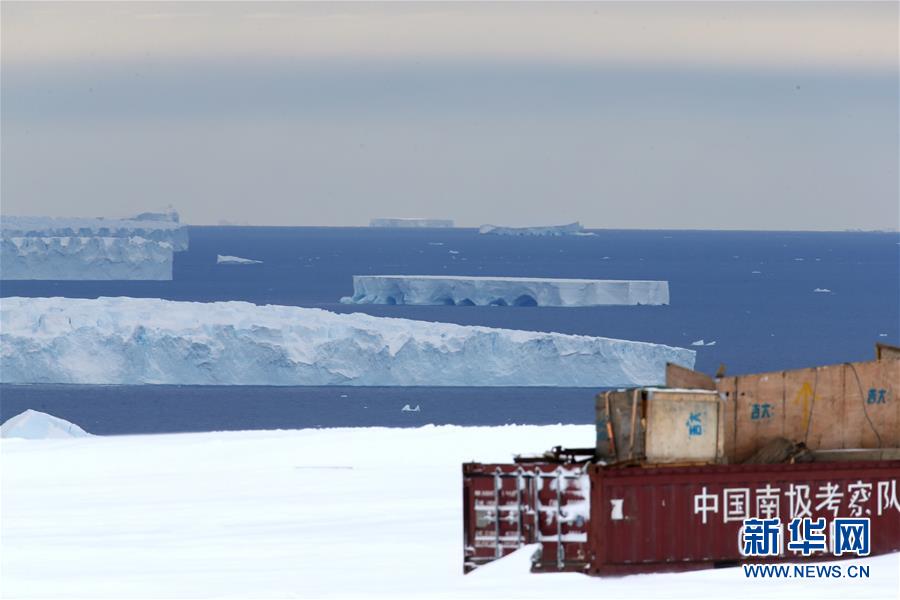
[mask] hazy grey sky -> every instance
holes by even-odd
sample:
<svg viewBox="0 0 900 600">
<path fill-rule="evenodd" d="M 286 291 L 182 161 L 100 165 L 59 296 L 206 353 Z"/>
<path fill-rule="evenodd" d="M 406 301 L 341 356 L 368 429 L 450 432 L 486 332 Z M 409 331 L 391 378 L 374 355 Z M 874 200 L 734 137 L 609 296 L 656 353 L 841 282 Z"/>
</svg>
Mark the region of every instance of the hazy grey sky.
<svg viewBox="0 0 900 600">
<path fill-rule="evenodd" d="M 359 225 L 376 216 L 426 216 L 452 218 L 459 224 L 545 224 L 579 220 L 591 227 L 806 229 L 897 228 L 900 217 L 898 194 L 898 3 L 500 3 L 4 3 L 2 10 L 2 208 L 3 214 L 124 215 L 172 203 L 189 223 Z"/>
</svg>

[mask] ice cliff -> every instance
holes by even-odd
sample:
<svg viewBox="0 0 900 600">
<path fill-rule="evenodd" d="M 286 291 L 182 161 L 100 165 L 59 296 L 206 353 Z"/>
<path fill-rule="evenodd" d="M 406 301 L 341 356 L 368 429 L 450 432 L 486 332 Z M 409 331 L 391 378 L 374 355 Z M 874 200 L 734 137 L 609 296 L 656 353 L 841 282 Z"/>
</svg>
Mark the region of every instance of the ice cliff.
<svg viewBox="0 0 900 600">
<path fill-rule="evenodd" d="M 484 234 L 518 236 L 555 236 L 578 235 L 593 235 L 590 233 L 586 233 L 579 222 L 575 222 L 566 225 L 550 226 L 518 227 L 508 227 L 485 224 L 479 228 L 479 233 Z"/>
<path fill-rule="evenodd" d="M 445 219 L 413 218 L 375 218 L 370 220 L 370 227 L 389 228 L 452 228 L 454 224 L 453 220 Z"/>
<path fill-rule="evenodd" d="M 279 306 L 259 306 L 243 302 L 191 303 L 156 299 L 112 298 L 88 299 L 11 297 L 0 300 L 0 381 L 8 383 L 199 384 L 415 386 L 561 386 L 588 387 L 663 384 L 667 361 L 693 368 L 695 353 L 691 350 L 655 344 L 605 338 L 511 330 L 329 312 L 319 309 Z"/>
<path fill-rule="evenodd" d="M 0 225 L 0 279 L 56 280 L 168 280 L 172 278 L 173 253 L 188 249 L 188 229 L 178 224 L 178 214 L 172 213 L 145 213 L 127 220 L 78 218 L 72 219 L 3 216 Z"/>
<path fill-rule="evenodd" d="M 456 305 L 543 306 L 566 307 L 608 305 L 665 305 L 669 303 L 668 281 L 656 281 L 557 279 L 502 277 L 432 276 L 353 276 L 354 293 L 352 297 L 341 298 L 343 303 L 374 304 Z"/>
<path fill-rule="evenodd" d="M 38 411 L 29 409 L 8 420 L 0 427 L 0 438 L 49 439 L 87 437 L 88 433 L 78 426 L 66 420 Z"/>
<path fill-rule="evenodd" d="M 172 280 L 173 250 L 169 242 L 157 242 L 137 237 L 14 237 L 0 239 L 0 276 L 7 280 L 134 280 Z"/>
<path fill-rule="evenodd" d="M 3 238 L 22 237 L 121 237 L 126 238 L 137 237 L 153 241 L 170 243 L 174 251 L 183 251 L 188 249 L 188 233 L 186 227 L 173 220 L 121 219 L 83 218 L 62 218 L 3 216 L 0 220 L 0 232 Z"/>
</svg>

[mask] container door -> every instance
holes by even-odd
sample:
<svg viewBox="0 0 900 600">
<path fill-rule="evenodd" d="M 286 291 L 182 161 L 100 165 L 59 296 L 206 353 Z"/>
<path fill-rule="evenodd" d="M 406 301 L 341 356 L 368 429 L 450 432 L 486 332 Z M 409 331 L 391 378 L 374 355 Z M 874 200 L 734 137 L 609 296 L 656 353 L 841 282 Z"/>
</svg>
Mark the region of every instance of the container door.
<svg viewBox="0 0 900 600">
<path fill-rule="evenodd" d="M 536 570 L 582 570 L 587 563 L 587 539 L 590 493 L 588 476 L 580 466 L 541 463 L 524 465 L 506 464 L 493 465 L 471 464 L 464 465 L 464 568 L 466 572 L 504 556 L 527 544 L 541 543 L 541 550 L 532 564 Z"/>
</svg>

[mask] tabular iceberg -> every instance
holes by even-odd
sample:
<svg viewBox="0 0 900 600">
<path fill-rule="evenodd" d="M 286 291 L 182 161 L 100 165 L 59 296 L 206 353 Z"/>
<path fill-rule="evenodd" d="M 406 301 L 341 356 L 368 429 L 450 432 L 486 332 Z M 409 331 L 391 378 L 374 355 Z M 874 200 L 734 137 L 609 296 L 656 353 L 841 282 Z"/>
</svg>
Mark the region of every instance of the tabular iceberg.
<svg viewBox="0 0 900 600">
<path fill-rule="evenodd" d="M 370 227 L 385 228 L 452 228 L 454 224 L 453 220 L 445 219 L 413 218 L 375 218 L 370 220 Z"/>
<path fill-rule="evenodd" d="M 161 220 L 157 221 L 132 219 L 71 218 L 3 216 L 0 222 L 0 232 L 3 238 L 24 237 L 137 237 L 153 241 L 170 243 L 174 251 L 183 251 L 188 249 L 188 229 L 174 220 Z"/>
<path fill-rule="evenodd" d="M 173 252 L 171 243 L 154 241 L 138 237 L 14 237 L 0 239 L 0 279 L 12 280 L 172 280 Z"/>
<path fill-rule="evenodd" d="M 568 307 L 608 305 L 667 305 L 669 301 L 668 281 L 559 279 L 500 277 L 436 276 L 353 276 L 354 295 L 340 299 L 344 303 L 370 304 L 457 305 L 541 306 Z"/>
<path fill-rule="evenodd" d="M 0 381 L 10 383 L 201 384 L 421 386 L 561 386 L 584 387 L 663 384 L 667 361 L 692 369 L 696 354 L 691 350 L 656 344 L 605 338 L 511 330 L 338 313 L 317 309 L 281 306 L 259 306 L 243 302 L 200 303 L 130 298 L 10 298 L 0 299 Z"/>
<path fill-rule="evenodd" d="M 54 280 L 172 280 L 173 252 L 188 249 L 188 230 L 179 224 L 177 212 L 171 211 L 163 213 L 144 213 L 128 220 L 89 219 L 85 218 L 68 219 L 4 216 L 0 222 L 0 266 L 0 279 Z"/>
<path fill-rule="evenodd" d="M 487 224 L 483 225 L 479 228 L 479 233 L 484 234 L 518 236 L 555 236 L 578 235 L 594 235 L 591 233 L 586 233 L 580 222 L 575 222 L 569 224 L 554 226 L 510 227 L 491 225 Z"/>
</svg>

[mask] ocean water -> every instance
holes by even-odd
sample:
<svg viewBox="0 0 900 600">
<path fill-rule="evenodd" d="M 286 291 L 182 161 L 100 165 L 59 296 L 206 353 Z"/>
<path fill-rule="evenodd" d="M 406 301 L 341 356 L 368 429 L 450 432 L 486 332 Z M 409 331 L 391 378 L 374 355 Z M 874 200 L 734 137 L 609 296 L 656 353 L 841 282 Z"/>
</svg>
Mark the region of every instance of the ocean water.
<svg viewBox="0 0 900 600">
<path fill-rule="evenodd" d="M 417 319 L 622 338 L 690 347 L 698 351 L 696 369 L 713 374 L 722 363 L 730 374 L 774 370 L 872 358 L 874 342 L 900 343 L 900 237 L 897 233 L 652 231 L 601 230 L 591 237 L 530 238 L 480 235 L 473 229 L 394 230 L 357 228 L 190 227 L 190 250 L 176 254 L 173 282 L 1 282 L 0 295 L 89 297 L 108 296 L 158 297 L 190 301 L 243 300 L 260 304 L 285 304 Z M 1 386 L 0 420 L 29 408 L 40 409 L 73 421 L 96 433 L 121 433 L 341 426 L 416 426 L 426 424 L 591 423 L 595 390 L 571 388 L 376 388 L 217 386 Z M 353 274 L 436 274 L 669 280 L 671 306 L 569 308 L 412 306 L 347 306 L 339 303 L 340 297 L 351 294 Z M 262 260 L 259 265 L 217 265 L 218 253 Z"/>
</svg>

